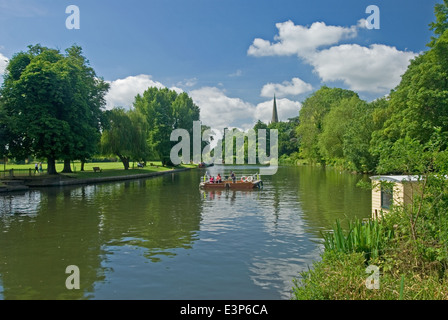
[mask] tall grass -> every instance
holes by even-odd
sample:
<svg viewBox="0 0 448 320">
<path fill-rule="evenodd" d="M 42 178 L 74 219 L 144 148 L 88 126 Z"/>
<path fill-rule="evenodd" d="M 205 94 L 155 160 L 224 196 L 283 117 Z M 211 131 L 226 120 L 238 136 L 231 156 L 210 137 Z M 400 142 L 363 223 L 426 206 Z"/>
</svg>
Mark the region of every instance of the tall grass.
<svg viewBox="0 0 448 320">
<path fill-rule="evenodd" d="M 341 252 L 345 253 L 360 252 L 364 253 L 366 261 L 380 256 L 389 240 L 391 240 L 394 236 L 394 232 L 379 221 L 375 220 L 361 221 L 358 219 L 349 222 L 348 231 L 344 231 L 339 220 L 336 221 L 333 231 L 322 233 L 324 241 L 323 243 L 326 250 Z"/>
</svg>

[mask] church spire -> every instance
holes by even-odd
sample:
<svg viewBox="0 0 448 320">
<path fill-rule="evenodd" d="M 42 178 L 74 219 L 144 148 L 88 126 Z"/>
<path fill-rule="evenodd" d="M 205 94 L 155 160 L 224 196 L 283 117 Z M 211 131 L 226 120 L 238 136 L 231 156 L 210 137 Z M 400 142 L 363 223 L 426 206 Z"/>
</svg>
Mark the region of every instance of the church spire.
<svg viewBox="0 0 448 320">
<path fill-rule="evenodd" d="M 271 123 L 277 123 L 279 122 L 278 115 L 276 99 L 275 93 L 274 95 L 274 99 L 273 110 L 272 119 Z"/>
</svg>

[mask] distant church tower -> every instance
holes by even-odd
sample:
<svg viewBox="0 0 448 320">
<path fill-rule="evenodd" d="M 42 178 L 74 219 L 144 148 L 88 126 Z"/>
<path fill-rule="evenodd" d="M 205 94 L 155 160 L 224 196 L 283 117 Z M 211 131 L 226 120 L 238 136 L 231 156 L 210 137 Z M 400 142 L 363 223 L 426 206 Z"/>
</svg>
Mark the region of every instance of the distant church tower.
<svg viewBox="0 0 448 320">
<path fill-rule="evenodd" d="M 273 110 L 272 119 L 271 123 L 277 123 L 279 122 L 278 115 L 276 99 L 275 93 L 274 95 L 274 99 Z"/>
</svg>

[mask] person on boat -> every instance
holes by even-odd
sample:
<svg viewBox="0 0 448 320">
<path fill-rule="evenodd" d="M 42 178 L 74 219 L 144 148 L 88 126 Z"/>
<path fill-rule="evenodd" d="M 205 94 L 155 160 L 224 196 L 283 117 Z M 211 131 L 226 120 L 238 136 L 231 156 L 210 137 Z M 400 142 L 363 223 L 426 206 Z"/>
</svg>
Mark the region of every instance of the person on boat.
<svg viewBox="0 0 448 320">
<path fill-rule="evenodd" d="M 216 179 L 216 183 L 221 183 L 222 181 L 221 175 L 219 174 L 218 174 Z"/>
<path fill-rule="evenodd" d="M 234 184 L 236 181 L 236 177 L 233 171 L 231 171 L 231 178 Z"/>
<path fill-rule="evenodd" d="M 210 176 L 210 181 L 208 182 L 213 183 L 214 183 L 214 177 L 212 176 Z"/>
</svg>

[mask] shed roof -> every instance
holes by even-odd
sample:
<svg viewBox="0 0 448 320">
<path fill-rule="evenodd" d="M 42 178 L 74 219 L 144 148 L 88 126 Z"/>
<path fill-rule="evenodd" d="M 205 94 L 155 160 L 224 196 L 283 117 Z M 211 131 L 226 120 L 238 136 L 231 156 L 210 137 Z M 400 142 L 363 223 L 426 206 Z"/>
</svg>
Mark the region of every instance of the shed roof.
<svg viewBox="0 0 448 320">
<path fill-rule="evenodd" d="M 369 178 L 372 180 L 386 181 L 393 182 L 400 182 L 398 183 L 407 182 L 417 182 L 421 180 L 422 178 L 421 176 L 413 175 L 381 175 L 377 176 L 373 176 Z"/>
</svg>

